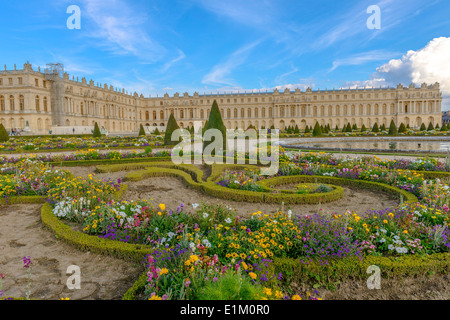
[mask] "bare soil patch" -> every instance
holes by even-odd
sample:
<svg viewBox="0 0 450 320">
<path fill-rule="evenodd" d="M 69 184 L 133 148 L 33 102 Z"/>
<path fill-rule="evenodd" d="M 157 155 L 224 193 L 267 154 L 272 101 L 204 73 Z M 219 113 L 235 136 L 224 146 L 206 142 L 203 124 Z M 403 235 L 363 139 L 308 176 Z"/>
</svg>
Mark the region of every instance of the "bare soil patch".
<svg viewBox="0 0 450 320">
<path fill-rule="evenodd" d="M 68 297 L 72 300 L 113 300 L 120 299 L 144 270 L 141 265 L 110 257 L 87 252 L 82 252 L 56 239 L 54 235 L 42 227 L 40 220 L 40 211 L 41 205 L 27 205 L 0 206 L 0 272 L 6 276 L 3 282 L 4 296 L 22 297 L 26 296 L 28 282 L 27 277 L 27 270 L 23 268 L 23 257 L 30 256 L 32 261 L 31 274 L 31 299 L 46 300 L 55 300 Z M 81 290 L 69 290 L 66 284 L 71 274 L 67 274 L 67 268 L 72 265 L 80 266 L 81 276 Z"/>
</svg>

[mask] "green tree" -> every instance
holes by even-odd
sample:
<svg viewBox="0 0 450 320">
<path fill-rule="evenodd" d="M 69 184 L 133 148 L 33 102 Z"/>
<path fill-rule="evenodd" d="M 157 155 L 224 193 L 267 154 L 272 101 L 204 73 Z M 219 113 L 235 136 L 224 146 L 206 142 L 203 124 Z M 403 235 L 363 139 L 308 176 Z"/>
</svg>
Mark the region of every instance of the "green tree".
<svg viewBox="0 0 450 320">
<path fill-rule="evenodd" d="M 95 138 L 101 137 L 101 133 L 97 122 L 95 122 L 93 134 L 93 137 L 97 137 Z"/>
<path fill-rule="evenodd" d="M 399 133 L 403 133 L 407 132 L 407 129 L 403 122 L 400 124 L 400 126 L 398 130 Z"/>
<path fill-rule="evenodd" d="M 394 136 L 398 134 L 398 130 L 396 125 L 394 121 L 395 120 L 391 120 L 390 126 L 389 128 L 389 132 L 388 134 L 392 136 Z"/>
<path fill-rule="evenodd" d="M 305 130 L 305 134 L 310 133 L 311 132 L 308 125 L 307 127 L 306 125 Z"/>
<path fill-rule="evenodd" d="M 212 106 L 210 113 L 209 119 L 206 126 L 206 130 L 213 129 L 215 129 L 219 130 L 222 134 L 223 144 L 223 150 L 225 153 L 226 149 L 227 140 L 226 137 L 226 128 L 223 122 L 219 107 L 216 100 L 214 100 Z M 212 141 L 204 141 L 203 144 L 203 151 L 209 145 L 214 142 Z M 215 152 L 213 152 L 214 156 Z"/>
<path fill-rule="evenodd" d="M 346 132 L 347 132 L 351 133 L 352 131 L 352 127 L 350 123 L 347 124 Z"/>
<path fill-rule="evenodd" d="M 446 124 L 444 123 L 441 128 L 440 131 L 443 132 L 448 130 L 448 128 Z"/>
<path fill-rule="evenodd" d="M 7 142 L 9 140 L 9 136 L 3 124 L 1 122 L 0 125 L 0 142 Z"/>
<path fill-rule="evenodd" d="M 363 124 L 361 128 L 361 132 L 363 132 L 367 131 L 367 129 L 364 124 Z"/>
<path fill-rule="evenodd" d="M 160 135 L 161 134 L 159 130 L 158 129 L 157 127 L 153 132 L 154 135 Z"/>
<path fill-rule="evenodd" d="M 383 123 L 380 129 L 382 131 L 386 131 L 386 127 L 384 123 Z"/>
<path fill-rule="evenodd" d="M 294 134 L 300 134 L 300 130 L 298 126 L 299 125 L 296 125 L 294 130 Z"/>
<path fill-rule="evenodd" d="M 433 131 L 434 129 L 434 127 L 432 123 L 430 122 L 428 126 L 427 131 Z"/>
<path fill-rule="evenodd" d="M 172 135 L 175 130 L 179 129 L 179 127 L 173 114 L 172 112 L 169 117 L 169 118 L 166 129 L 164 138 L 164 142 L 166 146 L 176 145 L 180 142 L 178 141 L 172 141 L 171 139 Z"/>
<path fill-rule="evenodd" d="M 377 133 L 380 131 L 377 123 L 375 123 L 372 129 L 372 132 Z"/>
<path fill-rule="evenodd" d="M 313 135 L 314 137 L 318 137 L 322 136 L 322 132 L 321 127 L 317 121 L 313 131 Z"/>
<path fill-rule="evenodd" d="M 142 124 L 140 125 L 139 136 L 146 136 L 146 135 L 143 125 Z"/>
<path fill-rule="evenodd" d="M 420 128 L 420 131 L 426 131 L 426 127 L 424 123 L 423 122 Z"/>
</svg>

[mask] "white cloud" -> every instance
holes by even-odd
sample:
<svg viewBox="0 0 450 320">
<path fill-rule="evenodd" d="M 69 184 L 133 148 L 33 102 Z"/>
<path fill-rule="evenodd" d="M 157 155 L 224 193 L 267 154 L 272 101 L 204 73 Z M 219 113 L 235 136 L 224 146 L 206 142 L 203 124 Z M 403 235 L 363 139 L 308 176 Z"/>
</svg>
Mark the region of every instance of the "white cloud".
<svg viewBox="0 0 450 320">
<path fill-rule="evenodd" d="M 374 50 L 372 51 L 364 52 L 342 59 L 338 59 L 333 62 L 333 67 L 328 71 L 331 72 L 339 67 L 343 66 L 356 65 L 360 65 L 364 64 L 368 62 L 386 60 L 393 56 L 397 55 L 399 54 L 383 50 Z"/>
<path fill-rule="evenodd" d="M 162 67 L 161 72 L 165 72 L 170 69 L 173 65 L 182 60 L 186 58 L 186 56 L 184 52 L 180 50 L 176 50 L 178 51 L 178 55 L 177 57 L 173 59 L 168 62 Z"/>
<path fill-rule="evenodd" d="M 231 54 L 225 62 L 220 63 L 213 67 L 212 71 L 205 75 L 202 80 L 203 84 L 235 86 L 233 79 L 228 77 L 232 71 L 234 69 L 245 62 L 249 55 L 252 49 L 258 45 L 262 41 L 259 40 L 240 48 Z"/>
<path fill-rule="evenodd" d="M 95 24 L 97 28 L 88 35 L 100 40 L 97 44 L 105 47 L 116 54 L 132 54 L 146 61 L 154 62 L 160 59 L 167 50 L 158 43 L 150 38 L 146 31 L 146 27 L 148 27 L 149 22 L 145 14 L 132 9 L 124 0 L 114 0 L 106 2 L 101 0 L 83 0 L 83 5 L 81 9 L 82 18 L 86 17 Z"/>
</svg>

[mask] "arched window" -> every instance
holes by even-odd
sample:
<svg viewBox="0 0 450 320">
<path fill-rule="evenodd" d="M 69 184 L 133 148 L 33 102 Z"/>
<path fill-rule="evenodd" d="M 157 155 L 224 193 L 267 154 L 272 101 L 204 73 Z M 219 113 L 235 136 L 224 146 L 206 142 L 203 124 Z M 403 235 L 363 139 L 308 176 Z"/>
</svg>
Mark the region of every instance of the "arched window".
<svg viewBox="0 0 450 320">
<path fill-rule="evenodd" d="M 157 116 L 157 112 L 155 111 L 153 111 L 153 120 L 156 120 Z"/>
<path fill-rule="evenodd" d="M 15 105 L 14 96 L 12 95 L 11 94 L 9 98 L 10 102 L 10 110 L 13 111 L 15 110 Z"/>
<path fill-rule="evenodd" d="M 0 95 L 0 111 L 5 111 L 5 103 L 4 96 L 2 95 Z"/>
<path fill-rule="evenodd" d="M 247 117 L 250 118 L 252 117 L 251 112 L 251 108 L 248 108 L 247 113 Z"/>
<path fill-rule="evenodd" d="M 163 120 L 164 118 L 164 111 L 160 111 L 160 120 Z"/>
<path fill-rule="evenodd" d="M 235 107 L 234 112 L 234 118 L 237 118 L 238 116 L 238 111 Z"/>
<path fill-rule="evenodd" d="M 48 102 L 47 97 L 44 97 L 43 100 L 43 104 L 44 112 L 47 112 L 48 110 Z"/>
<path fill-rule="evenodd" d="M 83 115 L 84 113 L 84 105 L 82 101 L 81 104 L 81 109 L 80 114 Z"/>
<path fill-rule="evenodd" d="M 258 108 L 255 108 L 254 113 L 254 117 L 257 118 L 259 117 L 259 113 Z"/>
<path fill-rule="evenodd" d="M 38 95 L 37 97 L 36 95 L 35 100 L 36 111 L 40 111 L 40 100 Z"/>
<path fill-rule="evenodd" d="M 19 98 L 19 109 L 20 111 L 24 111 L 25 107 L 24 103 L 24 99 L 23 95 L 20 95 Z"/>
<path fill-rule="evenodd" d="M 145 116 L 146 121 L 150 120 L 149 111 L 146 111 Z"/>
<path fill-rule="evenodd" d="M 200 118 L 203 119 L 204 117 L 204 110 L 200 110 Z"/>
<path fill-rule="evenodd" d="M 262 117 L 265 118 L 266 116 L 266 112 L 265 108 L 262 108 Z"/>
</svg>

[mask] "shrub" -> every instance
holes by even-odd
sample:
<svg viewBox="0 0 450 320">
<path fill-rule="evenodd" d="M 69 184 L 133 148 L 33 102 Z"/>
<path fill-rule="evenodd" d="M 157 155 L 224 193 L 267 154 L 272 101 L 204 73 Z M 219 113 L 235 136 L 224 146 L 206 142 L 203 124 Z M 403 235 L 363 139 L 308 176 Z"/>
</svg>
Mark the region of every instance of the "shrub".
<svg viewBox="0 0 450 320">
<path fill-rule="evenodd" d="M 424 123 L 423 122 L 420 128 L 420 131 L 426 131 L 426 127 Z"/>
<path fill-rule="evenodd" d="M 210 113 L 209 119 L 207 123 L 206 130 L 213 129 L 218 129 L 222 134 L 223 143 L 222 145 L 224 152 L 226 149 L 226 145 L 227 141 L 226 136 L 226 128 L 223 122 L 221 114 L 216 100 L 214 100 L 212 106 Z M 204 141 L 203 144 L 203 150 L 205 150 L 207 146 L 214 142 L 212 141 Z"/>
<path fill-rule="evenodd" d="M 255 300 L 263 296 L 263 291 L 262 287 L 252 284 L 251 280 L 247 277 L 243 277 L 240 273 L 227 272 L 224 276 L 219 277 L 217 281 L 210 284 L 202 289 L 198 297 L 199 300 Z"/>
<path fill-rule="evenodd" d="M 444 132 L 448 130 L 447 125 L 445 124 L 443 124 L 440 130 L 442 132 Z"/>
<path fill-rule="evenodd" d="M 146 136 L 146 135 L 143 125 L 142 124 L 140 125 L 139 136 Z"/>
<path fill-rule="evenodd" d="M 394 121 L 395 120 L 392 120 L 390 125 L 389 132 L 388 134 L 392 136 L 394 136 L 398 134 L 398 130 L 396 125 Z"/>
<path fill-rule="evenodd" d="M 154 135 L 160 135 L 161 134 L 159 130 L 158 129 L 157 127 L 153 132 Z"/>
<path fill-rule="evenodd" d="M 317 121 L 313 131 L 313 135 L 314 137 L 318 137 L 322 136 L 322 132 L 321 127 L 320 127 L 318 122 Z"/>
<path fill-rule="evenodd" d="M 363 124 L 361 128 L 361 132 L 363 132 L 367 131 L 367 129 L 364 124 Z"/>
<path fill-rule="evenodd" d="M 100 137 L 101 137 L 101 133 L 97 122 L 95 122 L 94 130 L 93 133 L 93 137 L 97 138 Z"/>
<path fill-rule="evenodd" d="M 379 128 L 377 123 L 375 123 L 372 129 L 372 132 L 377 133 L 379 132 Z"/>
<path fill-rule="evenodd" d="M 427 130 L 428 131 L 433 131 L 434 129 L 434 127 L 432 123 L 430 122 L 428 127 Z"/>
<path fill-rule="evenodd" d="M 404 126 L 404 122 L 403 124 L 402 122 L 398 130 L 399 133 L 403 133 L 407 132 L 407 129 L 405 125 Z"/>
<path fill-rule="evenodd" d="M 3 124 L 1 122 L 0 125 L 0 142 L 5 142 L 9 140 L 9 136 Z"/>
<path fill-rule="evenodd" d="M 172 141 L 172 135 L 175 130 L 179 129 L 179 127 L 177 123 L 173 114 L 171 113 L 169 117 L 169 118 L 165 134 L 164 141 L 165 145 L 169 146 L 178 144 L 178 141 Z"/>
</svg>

